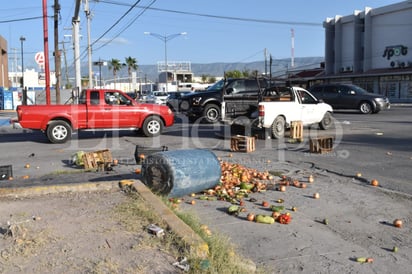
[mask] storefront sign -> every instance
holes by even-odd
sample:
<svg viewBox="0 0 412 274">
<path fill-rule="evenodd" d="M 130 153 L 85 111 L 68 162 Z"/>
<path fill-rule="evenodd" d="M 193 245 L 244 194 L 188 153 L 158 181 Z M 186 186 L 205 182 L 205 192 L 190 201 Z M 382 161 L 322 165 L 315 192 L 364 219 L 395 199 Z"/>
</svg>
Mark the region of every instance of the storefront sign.
<svg viewBox="0 0 412 274">
<path fill-rule="evenodd" d="M 388 61 L 389 60 L 394 56 L 396 56 L 407 55 L 408 51 L 408 47 L 402 45 L 398 45 L 396 46 L 387 46 L 385 49 L 382 57 L 386 57 Z"/>
</svg>

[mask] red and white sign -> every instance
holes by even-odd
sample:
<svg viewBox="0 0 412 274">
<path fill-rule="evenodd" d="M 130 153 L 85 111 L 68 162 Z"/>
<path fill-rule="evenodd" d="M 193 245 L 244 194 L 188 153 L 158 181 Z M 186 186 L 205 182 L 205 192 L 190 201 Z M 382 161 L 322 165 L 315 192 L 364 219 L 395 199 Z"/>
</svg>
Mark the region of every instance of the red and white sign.
<svg viewBox="0 0 412 274">
<path fill-rule="evenodd" d="M 44 65 L 45 60 L 43 59 L 45 59 L 44 56 L 44 52 L 37 52 L 35 55 L 35 60 L 37 64 L 41 67 L 45 66 Z"/>
</svg>

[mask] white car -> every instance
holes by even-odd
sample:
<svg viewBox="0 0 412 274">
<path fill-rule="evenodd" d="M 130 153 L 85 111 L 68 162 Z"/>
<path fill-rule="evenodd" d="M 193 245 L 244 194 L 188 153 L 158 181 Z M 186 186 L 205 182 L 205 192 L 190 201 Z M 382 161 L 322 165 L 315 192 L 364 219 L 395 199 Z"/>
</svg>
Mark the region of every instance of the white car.
<svg viewBox="0 0 412 274">
<path fill-rule="evenodd" d="M 146 103 L 150 103 L 157 104 L 166 105 L 167 101 L 168 94 L 167 92 L 159 91 L 154 91 L 146 97 Z"/>
</svg>

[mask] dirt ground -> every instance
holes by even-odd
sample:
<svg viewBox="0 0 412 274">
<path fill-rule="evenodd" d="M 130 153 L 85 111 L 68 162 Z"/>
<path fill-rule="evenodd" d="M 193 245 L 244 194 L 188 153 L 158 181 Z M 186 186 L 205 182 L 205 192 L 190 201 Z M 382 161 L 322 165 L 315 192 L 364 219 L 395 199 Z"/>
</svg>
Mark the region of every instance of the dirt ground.
<svg viewBox="0 0 412 274">
<path fill-rule="evenodd" d="M 132 198 L 118 190 L 109 191 L 66 193 L 44 195 L 25 198 L 0 198 L 0 273 L 180 273 L 173 264 L 177 259 L 166 248 L 162 247 L 161 240 L 147 233 L 145 220 L 137 220 L 131 223 L 133 227 L 124 223 L 122 214 L 117 208 Z"/>
</svg>

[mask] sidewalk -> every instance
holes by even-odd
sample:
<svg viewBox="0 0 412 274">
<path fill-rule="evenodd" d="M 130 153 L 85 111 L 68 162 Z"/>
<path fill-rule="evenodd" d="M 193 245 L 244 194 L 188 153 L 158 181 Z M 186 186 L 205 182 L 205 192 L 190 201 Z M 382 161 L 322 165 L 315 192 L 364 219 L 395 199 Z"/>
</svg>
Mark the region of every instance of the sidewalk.
<svg viewBox="0 0 412 274">
<path fill-rule="evenodd" d="M 227 208 L 232 204 L 226 201 L 198 199 L 201 194 L 184 196 L 178 210 L 194 214 L 215 234 L 225 235 L 237 246 L 240 253 L 254 262 L 259 269 L 264 269 L 266 273 L 407 273 L 412 262 L 411 213 L 412 201 L 411 197 L 370 185 L 367 179 L 354 176 L 340 176 L 330 171 L 318 169 L 312 165 L 273 161 L 254 153 L 229 153 L 220 151 L 215 154 L 224 161 L 243 164 L 247 167 L 280 173 L 307 185 L 306 189 L 288 186 L 284 193 L 271 188 L 263 192 L 252 193 L 245 197 L 243 207 L 247 210 L 236 216 L 228 215 Z M 47 189 L 58 189 L 60 184 L 73 184 L 77 182 L 86 186 L 104 184 L 110 182 L 115 183 L 122 179 L 138 179 L 131 166 L 118 165 L 113 172 L 93 172 L 74 174 L 52 174 L 27 181 L 2 181 L 2 191 L 10 192 L 10 187 L 28 186 L 36 191 L 47 193 Z M 264 224 L 247 221 L 246 217 L 248 213 L 271 215 L 272 211 L 261 204 L 265 200 L 271 205 L 284 205 L 283 212 L 291 214 L 292 220 L 290 224 Z M 360 263 L 355 260 L 359 257 L 369 257 L 374 259 L 374 263 Z M 391 223 L 398 218 L 402 219 L 404 224 L 403 228 L 396 228 Z M 309 175 L 313 175 L 315 179 L 313 183 L 308 182 Z M 320 193 L 320 199 L 313 199 L 314 193 Z M 279 183 L 280 178 L 275 175 L 273 183 Z M 278 199 L 283 199 L 285 203 L 278 203 Z M 394 246 L 400 251 L 392 252 Z M 249 199 L 255 198 L 256 202 Z"/>
</svg>

